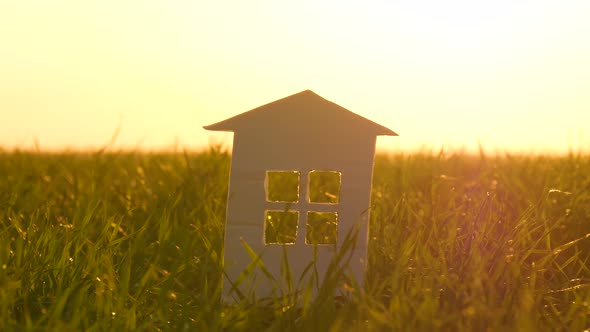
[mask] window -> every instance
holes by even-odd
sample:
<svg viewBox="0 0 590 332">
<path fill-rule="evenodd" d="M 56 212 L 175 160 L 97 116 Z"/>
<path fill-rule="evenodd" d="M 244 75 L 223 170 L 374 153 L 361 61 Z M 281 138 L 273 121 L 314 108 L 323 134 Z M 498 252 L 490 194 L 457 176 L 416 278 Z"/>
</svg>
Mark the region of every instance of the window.
<svg viewBox="0 0 590 332">
<path fill-rule="evenodd" d="M 337 241 L 337 234 L 338 214 L 335 212 L 317 212 L 311 211 L 307 213 L 306 232 L 306 236 L 305 240 L 306 244 L 335 244 Z"/>
<path fill-rule="evenodd" d="M 301 176 L 300 171 L 286 170 L 268 170 L 266 174 L 265 182 L 266 200 L 271 203 L 277 203 L 277 208 L 265 210 L 264 233 L 264 244 L 296 244 L 300 212 L 305 216 L 305 243 L 311 245 L 329 245 L 337 243 L 338 221 L 337 205 L 340 201 L 341 181 L 341 172 L 333 171 L 313 170 L 307 173 L 304 180 L 307 184 L 307 202 L 299 203 Z M 331 205 L 333 211 L 326 212 L 314 211 L 313 205 Z"/>
<path fill-rule="evenodd" d="M 265 214 L 264 240 L 266 244 L 294 244 L 297 237 L 297 229 L 299 216 L 299 212 L 289 210 L 285 211 L 275 210 L 267 210 Z"/>
<path fill-rule="evenodd" d="M 314 171 L 309 172 L 309 203 L 319 203 L 338 204 L 339 200 L 341 181 L 341 173 L 334 171 Z"/>
<path fill-rule="evenodd" d="M 267 171 L 266 174 L 265 184 L 266 190 L 266 198 L 268 202 L 288 202 L 295 203 L 299 201 L 299 192 L 300 172 L 294 171 Z"/>
</svg>

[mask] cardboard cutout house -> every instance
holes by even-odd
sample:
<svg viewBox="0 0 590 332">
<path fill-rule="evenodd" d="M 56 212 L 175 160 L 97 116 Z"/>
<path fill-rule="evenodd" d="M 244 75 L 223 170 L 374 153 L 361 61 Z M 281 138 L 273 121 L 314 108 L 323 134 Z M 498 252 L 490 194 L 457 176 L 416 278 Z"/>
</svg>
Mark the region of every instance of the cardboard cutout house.
<svg viewBox="0 0 590 332">
<path fill-rule="evenodd" d="M 358 238 L 349 266 L 359 283 L 363 282 L 367 249 L 370 198 L 376 135 L 398 136 L 395 132 L 349 111 L 344 108 L 321 97 L 309 89 L 203 128 L 208 130 L 234 132 L 232 160 L 228 196 L 225 235 L 224 260 L 224 297 L 236 299 L 236 288 L 247 294 L 253 290 L 257 297 L 269 296 L 275 286 L 269 279 L 268 272 L 277 280 L 281 280 L 281 262 L 286 254 L 293 280 L 297 281 L 314 257 L 320 283 L 335 251 L 355 224 L 360 223 Z M 259 266 L 248 272 L 252 265 L 252 252 L 258 254 L 266 270 L 263 274 Z"/>
</svg>

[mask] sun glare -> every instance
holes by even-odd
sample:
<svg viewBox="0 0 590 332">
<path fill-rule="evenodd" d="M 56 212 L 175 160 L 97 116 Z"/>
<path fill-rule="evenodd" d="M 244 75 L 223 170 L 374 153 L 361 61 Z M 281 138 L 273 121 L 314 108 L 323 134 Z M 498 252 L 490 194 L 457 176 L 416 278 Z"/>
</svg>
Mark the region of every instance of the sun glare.
<svg viewBox="0 0 590 332">
<path fill-rule="evenodd" d="M 582 1 L 556 4 L 548 2 L 385 2 L 358 3 L 305 1 L 294 4 L 263 1 L 227 3 L 117 3 L 108 1 L 94 4 L 58 2 L 54 4 L 37 4 L 34 8 L 22 3 L 1 4 L 0 33 L 4 46 L 0 58 L 0 147 L 27 147 L 37 140 L 44 148 L 84 148 L 104 144 L 118 126 L 122 128 L 116 145 L 132 148 L 168 148 L 174 141 L 190 147 L 205 147 L 211 140 L 231 144 L 227 136 L 213 136 L 199 127 L 306 89 L 310 89 L 367 118 L 400 129 L 400 138 L 380 140 L 380 148 L 413 150 L 421 146 L 477 147 L 478 139 L 491 149 L 550 151 L 589 150 L 588 131 L 590 99 L 586 92 L 590 87 L 590 46 L 588 42 L 590 5 Z"/>
</svg>

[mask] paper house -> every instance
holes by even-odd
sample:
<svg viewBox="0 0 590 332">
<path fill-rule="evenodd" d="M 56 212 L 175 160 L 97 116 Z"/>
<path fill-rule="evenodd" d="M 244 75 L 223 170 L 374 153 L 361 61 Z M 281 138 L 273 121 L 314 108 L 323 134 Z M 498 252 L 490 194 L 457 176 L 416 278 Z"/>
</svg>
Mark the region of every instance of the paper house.
<svg viewBox="0 0 590 332">
<path fill-rule="evenodd" d="M 309 89 L 214 124 L 203 127 L 208 130 L 234 132 L 231 169 L 229 185 L 225 231 L 224 264 L 226 275 L 223 288 L 225 298 L 236 297 L 234 285 L 244 293 L 255 291 L 255 297 L 269 296 L 275 286 L 259 267 L 245 274 L 252 261 L 252 252 L 248 253 L 244 242 L 259 256 L 266 270 L 277 280 L 281 280 L 281 262 L 286 254 L 293 278 L 296 282 L 316 254 L 316 266 L 320 282 L 335 251 L 354 225 L 360 223 L 357 243 L 349 266 L 359 284 L 363 282 L 367 250 L 370 198 L 376 135 L 398 136 L 392 130 L 373 122 L 321 97 Z"/>
</svg>

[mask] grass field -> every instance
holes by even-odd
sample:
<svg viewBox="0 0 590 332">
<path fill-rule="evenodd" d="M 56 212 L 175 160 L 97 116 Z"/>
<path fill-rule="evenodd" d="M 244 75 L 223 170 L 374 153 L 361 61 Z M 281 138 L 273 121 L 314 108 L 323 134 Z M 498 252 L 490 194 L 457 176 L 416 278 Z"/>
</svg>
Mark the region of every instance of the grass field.
<svg viewBox="0 0 590 332">
<path fill-rule="evenodd" d="M 222 330 L 372 331 L 376 330 L 521 331 L 556 330 L 583 331 L 590 328 L 590 156 L 576 155 L 553 157 L 510 155 L 495 156 L 440 153 L 395 154 L 376 158 L 370 228 L 369 266 L 364 290 L 348 283 L 344 299 L 320 295 L 316 300 L 294 305 L 299 299 L 287 296 L 266 301 L 247 301 L 231 306 L 220 303 L 221 257 L 230 156 L 216 148 L 201 153 L 179 154 L 117 153 L 55 154 L 0 152 L 0 331 L 49 329 L 62 331 L 145 330 L 215 331 Z"/>
</svg>

